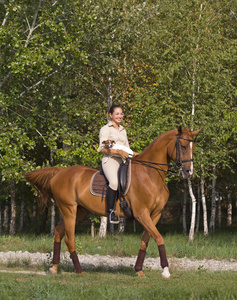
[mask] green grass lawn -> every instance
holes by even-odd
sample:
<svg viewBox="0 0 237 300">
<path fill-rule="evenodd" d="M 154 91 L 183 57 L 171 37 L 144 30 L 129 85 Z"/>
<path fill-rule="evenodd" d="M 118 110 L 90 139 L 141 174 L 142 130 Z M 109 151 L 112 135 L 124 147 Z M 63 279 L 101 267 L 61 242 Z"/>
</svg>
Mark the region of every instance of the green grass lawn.
<svg viewBox="0 0 237 300">
<path fill-rule="evenodd" d="M 138 278 L 131 269 L 122 268 L 117 270 L 110 270 L 108 271 L 97 268 L 97 269 L 89 270 L 84 276 L 73 273 L 64 272 L 59 275 L 49 275 L 43 276 L 41 275 L 11 274 L 0 273 L 0 286 L 1 300 L 8 299 L 71 299 L 95 300 L 104 299 L 187 299 L 237 299 L 237 293 L 236 286 L 237 278 L 237 272 L 219 272 L 197 271 L 183 272 L 174 271 L 171 278 L 167 280 L 161 278 L 156 271 L 146 270 L 146 278 Z"/>
</svg>

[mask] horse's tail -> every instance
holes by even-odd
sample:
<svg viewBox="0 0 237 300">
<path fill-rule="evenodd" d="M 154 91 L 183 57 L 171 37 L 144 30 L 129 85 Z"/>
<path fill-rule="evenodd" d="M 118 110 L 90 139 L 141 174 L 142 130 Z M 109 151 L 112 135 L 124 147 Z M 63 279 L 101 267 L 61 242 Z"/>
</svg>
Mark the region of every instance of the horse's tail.
<svg viewBox="0 0 237 300">
<path fill-rule="evenodd" d="M 48 167 L 42 169 L 36 170 L 28 173 L 24 175 L 25 179 L 36 189 L 40 197 L 40 199 L 42 207 L 46 207 L 48 203 L 53 196 L 51 190 L 50 183 L 51 179 L 63 168 L 57 167 Z"/>
</svg>

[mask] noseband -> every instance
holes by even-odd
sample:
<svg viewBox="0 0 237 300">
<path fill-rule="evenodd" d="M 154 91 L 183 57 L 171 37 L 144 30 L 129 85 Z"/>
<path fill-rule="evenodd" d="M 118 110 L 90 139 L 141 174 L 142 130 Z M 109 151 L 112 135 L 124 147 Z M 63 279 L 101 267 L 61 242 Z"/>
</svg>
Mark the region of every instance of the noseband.
<svg viewBox="0 0 237 300">
<path fill-rule="evenodd" d="M 180 152 L 179 141 L 181 139 L 187 140 L 187 141 L 191 142 L 195 141 L 192 139 L 190 139 L 183 137 L 178 134 L 177 137 L 175 145 L 176 149 L 176 165 L 179 169 L 181 167 L 183 163 L 189 162 L 191 161 L 192 163 L 193 159 L 181 160 Z M 174 149 L 171 156 L 172 159 L 173 155 Z"/>
</svg>

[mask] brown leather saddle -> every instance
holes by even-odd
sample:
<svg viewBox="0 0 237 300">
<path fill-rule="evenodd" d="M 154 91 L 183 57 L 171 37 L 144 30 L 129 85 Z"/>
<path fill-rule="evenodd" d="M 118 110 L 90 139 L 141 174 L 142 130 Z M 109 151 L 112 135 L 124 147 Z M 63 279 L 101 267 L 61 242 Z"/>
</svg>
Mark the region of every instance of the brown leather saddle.
<svg viewBox="0 0 237 300">
<path fill-rule="evenodd" d="M 132 217 L 132 213 L 125 198 L 125 196 L 128 192 L 131 180 L 131 162 L 130 160 L 126 160 L 126 162 L 122 163 L 120 166 L 118 174 L 119 184 L 118 194 L 118 198 L 120 201 L 120 206 L 124 212 L 127 217 Z M 108 181 L 105 176 L 103 172 L 104 171 L 97 171 L 93 176 L 91 180 L 90 189 L 90 191 L 93 195 L 101 197 L 103 202 L 103 198 L 105 198 L 106 192 L 107 191 Z"/>
</svg>

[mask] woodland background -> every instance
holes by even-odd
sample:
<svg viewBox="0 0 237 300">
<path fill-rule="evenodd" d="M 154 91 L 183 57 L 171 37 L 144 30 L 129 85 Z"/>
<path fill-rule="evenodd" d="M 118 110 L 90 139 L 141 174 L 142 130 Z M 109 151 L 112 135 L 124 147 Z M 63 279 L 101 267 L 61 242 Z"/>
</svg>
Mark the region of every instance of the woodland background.
<svg viewBox="0 0 237 300">
<path fill-rule="evenodd" d="M 41 214 L 34 192 L 23 180 L 23 174 L 34 169 L 54 165 L 65 166 L 84 164 L 100 169 L 101 154 L 97 153 L 99 129 L 107 123 L 108 109 L 113 102 L 121 104 L 125 114 L 124 122 L 132 149 L 139 153 L 159 135 L 180 125 L 196 130 L 203 129 L 197 138 L 194 158 L 195 174 L 191 181 L 191 188 L 197 201 L 196 232 L 201 225 L 205 234 L 212 230 L 224 223 L 231 226 L 236 219 L 237 200 L 236 195 L 237 121 L 236 100 L 237 88 L 236 41 L 237 1 L 166 0 L 146 1 L 122 0 L 99 1 L 43 0 L 15 0 L 10 1 L 0 0 L 0 192 L 0 234 L 6 233 L 15 234 L 22 231 L 41 232 L 53 232 L 54 225 L 60 217 L 53 206 Z M 190 223 L 190 209 L 187 182 L 169 174 L 168 178 L 171 195 L 166 220 L 181 222 L 185 233 Z"/>
</svg>

